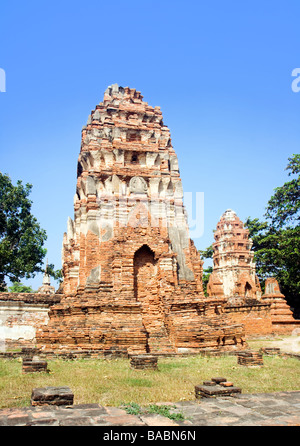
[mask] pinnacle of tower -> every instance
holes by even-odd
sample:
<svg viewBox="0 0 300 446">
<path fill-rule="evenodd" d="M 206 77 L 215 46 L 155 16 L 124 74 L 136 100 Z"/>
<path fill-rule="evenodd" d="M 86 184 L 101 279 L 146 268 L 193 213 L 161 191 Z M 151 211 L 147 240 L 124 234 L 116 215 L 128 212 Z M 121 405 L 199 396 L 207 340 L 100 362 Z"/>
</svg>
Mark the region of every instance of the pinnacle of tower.
<svg viewBox="0 0 300 446">
<path fill-rule="evenodd" d="M 228 220 L 233 220 L 237 218 L 237 214 L 232 209 L 228 209 L 222 214 L 221 219 Z"/>
<path fill-rule="evenodd" d="M 127 87 L 123 88 L 125 87 L 120 86 L 116 83 L 107 87 L 107 88 L 104 93 L 104 101 L 109 100 L 113 98 L 120 98 L 120 99 L 127 96 L 132 98 L 133 99 L 138 99 L 142 101 L 143 97 L 140 92 L 135 89 L 134 89 Z"/>
<path fill-rule="evenodd" d="M 141 92 L 133 88 L 120 86 L 116 83 L 107 87 L 104 93 L 103 101 L 98 104 L 88 117 L 87 122 L 82 128 L 83 131 L 91 128 L 91 126 L 99 124 L 103 125 L 106 124 L 103 113 L 103 109 L 107 111 L 107 121 L 111 120 L 109 118 L 113 112 L 113 114 L 120 111 L 130 113 L 131 110 L 133 114 L 135 113 L 150 112 L 156 114 L 156 122 L 159 122 L 162 128 L 163 126 L 165 131 L 169 129 L 164 125 L 162 118 L 162 113 L 159 106 L 152 107 L 148 105 L 148 103 L 144 101 Z M 121 111 L 119 108 L 121 104 Z M 110 125 L 109 121 L 108 126 Z"/>
<path fill-rule="evenodd" d="M 51 286 L 50 277 L 50 276 L 48 272 L 48 260 L 47 258 L 46 266 L 44 271 L 44 275 L 42 285 L 38 290 L 38 293 L 45 294 L 55 294 L 55 287 Z"/>
<path fill-rule="evenodd" d="M 47 258 L 46 265 L 44 273 L 43 282 L 42 281 L 43 285 L 51 286 L 50 285 L 50 277 L 48 273 L 48 260 Z"/>
<path fill-rule="evenodd" d="M 112 96 L 120 93 L 123 94 L 124 94 L 125 91 L 123 87 L 120 86 L 116 83 L 107 87 L 107 88 L 104 93 L 104 95 L 106 94 L 110 96 Z"/>
</svg>

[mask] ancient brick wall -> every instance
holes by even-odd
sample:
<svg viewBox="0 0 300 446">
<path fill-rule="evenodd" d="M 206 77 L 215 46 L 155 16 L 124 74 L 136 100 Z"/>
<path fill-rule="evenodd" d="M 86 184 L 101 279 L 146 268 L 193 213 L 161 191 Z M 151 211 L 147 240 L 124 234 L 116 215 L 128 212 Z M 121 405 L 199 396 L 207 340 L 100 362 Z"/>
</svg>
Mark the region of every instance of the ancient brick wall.
<svg viewBox="0 0 300 446">
<path fill-rule="evenodd" d="M 265 288 L 265 292 L 262 298 L 262 302 L 270 304 L 270 311 L 272 323 L 273 331 L 279 334 L 291 334 L 293 330 L 300 327 L 300 320 L 295 318 L 291 309 L 285 300 L 285 296 L 281 293 L 279 285 L 277 280 L 273 277 L 266 279 Z"/>
<path fill-rule="evenodd" d="M 225 307 L 225 311 L 231 321 L 235 323 L 244 325 L 245 333 L 247 337 L 264 335 L 268 335 L 276 332 L 272 323 L 271 312 L 270 305 L 266 304 L 258 304 L 256 305 L 243 305 L 239 306 Z"/>
<path fill-rule="evenodd" d="M 259 280 L 255 270 L 254 253 L 251 249 L 252 245 L 248 230 L 237 216 L 235 212 L 229 209 L 222 215 L 214 233 L 213 254 L 213 271 L 210 276 L 207 288 L 210 297 L 225 298 L 226 302 L 225 312 L 233 322 L 244 324 L 246 336 L 277 333 L 290 334 L 294 328 L 299 327 L 300 321 L 296 321 L 281 292 L 276 278 L 267 278 L 265 286 L 266 293 L 262 296 Z"/>
<path fill-rule="evenodd" d="M 38 294 L 34 293 L 0 293 L 0 350 L 5 351 L 11 349 L 19 348 L 23 346 L 30 347 L 35 345 L 36 341 L 36 329 L 47 324 L 49 319 L 48 315 L 50 306 L 59 301 L 59 296 Z"/>
<path fill-rule="evenodd" d="M 284 299 L 277 296 L 277 298 L 267 298 L 263 296 L 261 303 L 257 303 L 233 306 L 225 306 L 225 312 L 233 323 L 243 324 L 245 331 L 246 337 L 273 334 L 291 335 L 296 328 L 300 329 L 300 320 L 295 319 L 292 314 L 292 312 Z"/>
</svg>

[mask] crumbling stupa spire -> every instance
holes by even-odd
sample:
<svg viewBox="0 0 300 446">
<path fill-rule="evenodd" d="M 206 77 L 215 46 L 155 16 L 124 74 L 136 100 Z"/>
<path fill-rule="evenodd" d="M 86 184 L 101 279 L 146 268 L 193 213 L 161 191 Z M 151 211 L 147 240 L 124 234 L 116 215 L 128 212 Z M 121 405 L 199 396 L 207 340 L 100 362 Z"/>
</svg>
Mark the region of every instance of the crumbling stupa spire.
<svg viewBox="0 0 300 446">
<path fill-rule="evenodd" d="M 243 223 L 232 209 L 227 209 L 222 215 L 214 233 L 213 254 L 213 272 L 210 276 L 207 288 L 209 296 L 221 297 L 225 297 L 228 303 L 237 303 L 241 304 L 246 300 L 253 299 L 258 301 L 261 297 L 261 290 L 259 281 L 256 272 L 254 258 L 254 253 L 251 249 L 252 245 L 252 241 L 249 237 L 249 230 L 245 228 Z"/>
<path fill-rule="evenodd" d="M 38 293 L 45 294 L 54 294 L 55 292 L 55 287 L 51 286 L 50 276 L 48 270 L 48 259 L 47 259 L 45 268 L 43 278 L 42 286 L 38 289 Z"/>
<path fill-rule="evenodd" d="M 77 169 L 77 185 L 74 200 L 74 219 L 69 218 L 63 242 L 63 297 L 60 304 L 52 307 L 49 324 L 39 335 L 40 344 L 49 349 L 94 349 L 106 352 L 179 352 L 183 350 L 194 351 L 210 346 L 214 348 L 240 345 L 242 341 L 242 328 L 238 325 L 230 325 L 221 310 L 222 300 L 206 300 L 202 288 L 202 262 L 195 246 L 190 238 L 186 212 L 183 203 L 183 191 L 176 154 L 173 148 L 168 127 L 164 124 L 160 108 L 148 105 L 139 91 L 114 84 L 106 89 L 103 100 L 90 114 L 87 123 L 82 130 L 81 146 Z"/>
</svg>

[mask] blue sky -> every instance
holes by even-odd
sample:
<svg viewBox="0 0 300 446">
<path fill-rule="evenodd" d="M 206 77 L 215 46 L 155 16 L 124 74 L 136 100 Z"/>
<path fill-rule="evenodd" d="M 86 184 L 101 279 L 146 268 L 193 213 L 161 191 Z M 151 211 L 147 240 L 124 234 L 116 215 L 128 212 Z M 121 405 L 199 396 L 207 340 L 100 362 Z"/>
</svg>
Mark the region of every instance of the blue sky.
<svg viewBox="0 0 300 446">
<path fill-rule="evenodd" d="M 205 249 L 213 240 L 213 231 L 222 213 L 228 208 L 234 209 L 243 221 L 248 216 L 262 218 L 268 200 L 276 187 L 289 180 L 285 169 L 289 157 L 299 152 L 300 134 L 300 94 L 292 91 L 292 71 L 300 65 L 299 1 L 257 1 L 217 0 L 213 2 L 188 0 L 108 1 L 16 1 L 0 3 L 0 67 L 6 72 L 6 92 L 0 93 L 0 171 L 9 174 L 14 183 L 19 179 L 32 184 L 33 213 L 49 236 L 46 244 L 48 261 L 60 268 L 62 239 L 68 216 L 73 217 L 73 197 L 75 192 L 77 159 L 80 147 L 81 130 L 90 112 L 102 99 L 106 86 L 116 83 L 138 89 L 150 105 L 161 107 L 165 124 L 169 127 L 174 148 L 178 156 L 184 192 L 204 192 L 204 234 L 195 240 L 198 249 Z M 26 282 L 37 288 L 41 283 L 41 275 Z"/>
</svg>

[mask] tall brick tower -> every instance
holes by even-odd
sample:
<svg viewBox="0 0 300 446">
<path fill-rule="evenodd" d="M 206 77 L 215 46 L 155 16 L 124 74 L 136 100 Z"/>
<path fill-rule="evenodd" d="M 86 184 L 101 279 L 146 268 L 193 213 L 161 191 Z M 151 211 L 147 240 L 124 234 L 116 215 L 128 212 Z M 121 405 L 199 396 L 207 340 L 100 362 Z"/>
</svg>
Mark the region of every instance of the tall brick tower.
<svg viewBox="0 0 300 446">
<path fill-rule="evenodd" d="M 210 277 L 207 288 L 209 296 L 221 297 L 224 296 L 229 303 L 241 303 L 248 299 L 260 300 L 261 296 L 261 290 L 259 281 L 255 269 L 254 254 L 251 250 L 252 242 L 249 238 L 249 231 L 245 228 L 243 223 L 238 217 L 234 211 L 227 209 L 221 217 L 214 234 L 213 253 L 213 272 Z"/>
<path fill-rule="evenodd" d="M 137 264 L 144 255 L 149 256 L 150 250 L 154 254 L 158 269 L 164 272 L 173 283 L 180 281 L 182 285 L 192 282 L 194 290 L 201 294 L 201 263 L 192 242 L 189 238 L 187 220 L 183 204 L 183 191 L 179 173 L 177 157 L 172 147 L 169 129 L 164 125 L 159 107 L 151 108 L 136 90 L 113 85 L 105 91 L 104 99 L 90 115 L 87 125 L 83 127 L 81 149 L 78 161 L 77 178 L 77 187 L 74 204 L 75 219 L 68 222 L 68 231 L 64 238 L 63 251 L 64 293 L 73 294 L 79 291 L 93 291 L 106 290 L 112 287 L 118 292 L 122 289 L 122 295 L 131 298 L 133 283 L 131 279 L 134 256 Z M 144 280 L 137 279 L 135 292 L 139 294 L 139 287 Z M 116 258 L 116 247 L 119 254 Z M 142 251 L 136 253 L 144 245 Z M 120 277 L 120 267 L 123 273 Z"/>
<path fill-rule="evenodd" d="M 222 300 L 204 299 L 202 287 L 202 262 L 193 243 L 190 239 L 186 213 L 183 203 L 183 192 L 176 155 L 172 146 L 169 129 L 164 125 L 160 108 L 149 106 L 136 89 L 122 88 L 115 84 L 106 89 L 103 100 L 91 113 L 83 130 L 77 172 L 77 186 L 74 201 L 74 220 L 69 218 L 68 229 L 63 241 L 63 296 L 60 304 L 51 308 L 49 325 L 38 334 L 38 342 L 46 348 L 83 349 L 91 349 L 107 351 L 177 352 L 183 349 L 198 349 L 209 347 L 241 345 L 242 327 L 230 325 L 221 313 Z"/>
</svg>

